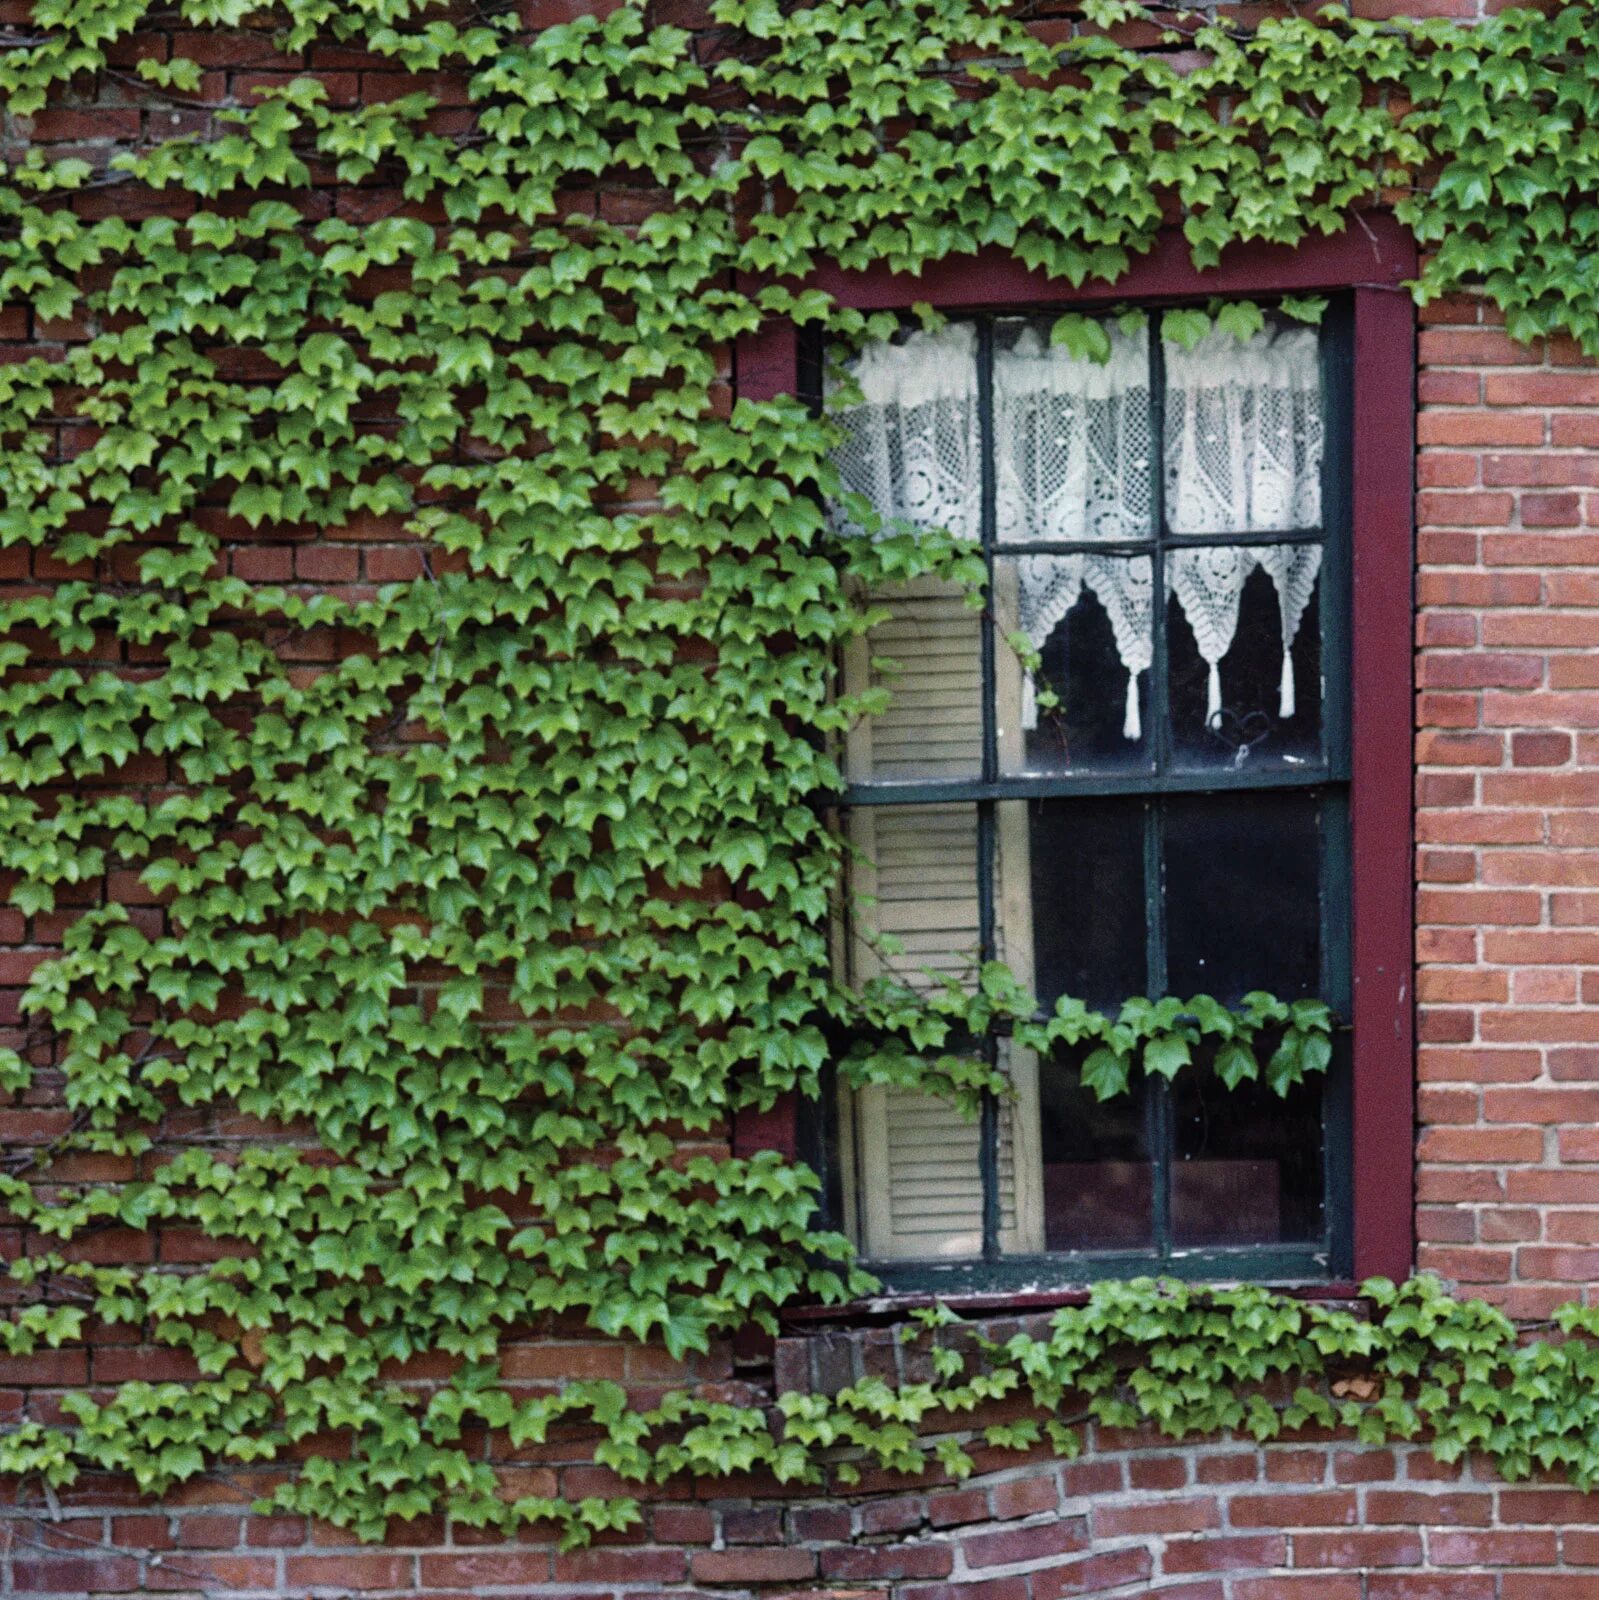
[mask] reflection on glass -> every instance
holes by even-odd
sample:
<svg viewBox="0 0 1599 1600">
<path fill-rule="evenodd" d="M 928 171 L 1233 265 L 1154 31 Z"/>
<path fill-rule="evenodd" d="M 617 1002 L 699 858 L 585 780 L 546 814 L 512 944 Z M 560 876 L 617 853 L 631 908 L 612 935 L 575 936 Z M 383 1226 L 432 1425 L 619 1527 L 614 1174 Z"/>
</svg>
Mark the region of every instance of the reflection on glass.
<svg viewBox="0 0 1599 1600">
<path fill-rule="evenodd" d="M 1148 384 L 1147 323 L 1127 333 L 1115 321 L 1102 324 L 1109 347 L 1108 361 L 1072 356 L 1064 345 L 1051 345 L 1051 322 L 1007 320 L 996 325 L 993 378 L 997 535 L 1001 542 L 1145 539 L 1151 536 L 1151 408 Z"/>
<path fill-rule="evenodd" d="M 852 648 L 845 679 L 852 692 L 876 686 L 889 690 L 890 704 L 882 715 L 864 719 L 851 733 L 845 750 L 848 775 L 853 782 L 947 780 L 974 777 L 981 774 L 982 740 L 981 614 L 968 606 L 960 586 L 927 579 L 873 592 L 872 601 L 891 607 L 892 616 L 870 632 L 865 643 Z"/>
<path fill-rule="evenodd" d="M 1172 1087 L 1176 1148 L 1171 1174 L 1170 1213 L 1174 1246 L 1181 1248 L 1315 1242 L 1324 1235 L 1323 1111 L 1324 1078 L 1316 1075 L 1281 1098 L 1259 1081 L 1228 1090 L 1205 1065 L 1179 1074 Z M 1273 1042 L 1263 1040 L 1259 1046 L 1263 1071 Z"/>
<path fill-rule="evenodd" d="M 1321 928 L 1319 800 L 1291 790 L 1202 796 L 1170 796 L 1166 801 L 1165 858 L 1168 992 L 1184 996 L 1203 992 L 1233 1004 L 1245 993 L 1260 988 L 1287 1000 L 1319 993 Z"/>
<path fill-rule="evenodd" d="M 1170 739 L 1177 765 L 1242 771 L 1311 765 L 1322 760 L 1322 670 L 1318 591 L 1322 546 L 1304 545 L 1201 547 L 1170 552 L 1166 561 Z"/>
<path fill-rule="evenodd" d="M 1146 1082 L 1139 1076 L 1131 1093 L 1101 1104 L 1079 1081 L 1081 1050 L 1059 1061 L 1041 1063 L 1039 1084 L 1045 1248 L 1050 1251 L 1147 1250 L 1154 1240 L 1154 1170 L 1146 1140 Z"/>
<path fill-rule="evenodd" d="M 1026 808 L 1037 999 L 1048 1009 L 1063 994 L 1097 1007 L 1117 1007 L 1129 995 L 1143 993 L 1147 987 L 1144 855 L 1145 800 L 1084 798 L 1013 803 Z"/>
<path fill-rule="evenodd" d="M 1063 556 L 1039 555 L 999 560 L 995 570 L 996 611 L 1002 638 L 1019 630 L 1042 658 L 1036 680 L 1006 651 L 995 678 L 1001 769 L 1007 772 L 1122 771 L 1150 767 L 1152 744 L 1146 733 L 1153 618 L 1152 558 L 1074 554 Z M 1055 693 L 1058 705 L 1039 706 L 1039 682 Z"/>
<path fill-rule="evenodd" d="M 857 807 L 849 814 L 849 836 L 857 854 L 850 866 L 849 968 L 856 982 L 885 974 L 922 991 L 933 990 L 945 977 L 968 981 L 976 972 L 979 945 L 978 840 L 976 808 L 968 804 Z"/>
</svg>

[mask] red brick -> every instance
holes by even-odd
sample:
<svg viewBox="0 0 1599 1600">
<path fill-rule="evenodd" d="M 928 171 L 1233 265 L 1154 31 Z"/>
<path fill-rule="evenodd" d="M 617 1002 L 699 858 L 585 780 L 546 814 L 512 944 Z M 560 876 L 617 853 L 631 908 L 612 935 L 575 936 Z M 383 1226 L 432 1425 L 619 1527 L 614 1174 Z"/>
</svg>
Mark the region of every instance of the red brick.
<svg viewBox="0 0 1599 1600">
<path fill-rule="evenodd" d="M 1567 1569 L 1542 1573 L 1505 1573 L 1500 1581 L 1499 1600 L 1599 1600 L 1599 1574 L 1574 1572 Z"/>
<path fill-rule="evenodd" d="M 1507 492 L 1482 490 L 1426 490 L 1416 496 L 1418 524 L 1451 527 L 1505 526 L 1510 522 L 1514 509 L 1514 497 Z"/>
<path fill-rule="evenodd" d="M 335 1555 L 289 1555 L 284 1560 L 284 1576 L 289 1584 L 306 1588 L 325 1586 L 346 1590 L 391 1589 L 409 1585 L 414 1569 L 414 1557 L 372 1551 L 351 1551 Z"/>
<path fill-rule="evenodd" d="M 1543 1134 L 1536 1128 L 1434 1128 L 1423 1130 L 1418 1141 L 1418 1157 L 1424 1161 L 1479 1163 L 1533 1162 L 1541 1159 L 1543 1152 Z"/>
<path fill-rule="evenodd" d="M 423 1553 L 419 1560 L 420 1581 L 425 1585 L 472 1590 L 482 1587 L 544 1584 L 550 1581 L 551 1555 L 547 1549 L 484 1548 L 479 1550 Z"/>
<path fill-rule="evenodd" d="M 1495 1580 L 1491 1574 L 1452 1573 L 1433 1575 L 1414 1573 L 1374 1573 L 1367 1579 L 1366 1600 L 1495 1600 Z"/>
<path fill-rule="evenodd" d="M 1510 405 L 1550 406 L 1599 404 L 1599 372 L 1491 372 L 1485 379 L 1484 396 L 1486 403 L 1493 406 Z"/>
<path fill-rule="evenodd" d="M 694 1552 L 691 1563 L 693 1580 L 704 1583 L 741 1583 L 799 1582 L 815 1578 L 818 1558 L 814 1552 L 790 1548 L 763 1549 L 748 1549 Z M 627 1571 L 618 1570 L 615 1581 L 645 1581 Z"/>
<path fill-rule="evenodd" d="M 1468 1532 L 1432 1531 L 1428 1537 L 1428 1553 L 1431 1563 L 1440 1566 L 1507 1566 L 1552 1564 L 1557 1558 L 1557 1540 L 1554 1531 L 1491 1530 Z"/>
<path fill-rule="evenodd" d="M 679 1583 L 683 1581 L 688 1558 L 684 1551 L 665 1548 L 611 1548 L 597 1546 L 558 1554 L 554 1561 L 553 1578 L 556 1583 L 608 1584 L 632 1582 L 639 1584 Z M 717 1554 L 734 1563 L 751 1556 L 763 1556 L 771 1552 L 739 1550 L 722 1552 L 695 1551 L 692 1557 L 696 1565 L 701 1559 Z M 814 1571 L 815 1557 L 804 1552 L 791 1552 L 805 1558 L 807 1576 Z"/>
<path fill-rule="evenodd" d="M 353 583 L 360 575 L 360 550 L 348 547 L 313 545 L 298 549 L 295 553 L 295 573 L 299 579 L 320 583 Z"/>
<path fill-rule="evenodd" d="M 1520 497 L 1519 507 L 1521 520 L 1525 527 L 1570 527 L 1579 525 L 1583 522 L 1582 499 L 1577 493 L 1528 493 Z"/>
<path fill-rule="evenodd" d="M 1096 1539 L 1156 1533 L 1194 1532 L 1219 1525 L 1219 1508 L 1214 1497 L 1171 1497 L 1139 1504 L 1096 1504 L 1092 1509 L 1093 1532 Z"/>
<path fill-rule="evenodd" d="M 1312 1573 L 1234 1579 L 1232 1583 L 1232 1600 L 1363 1600 L 1363 1579 L 1354 1575 L 1338 1576 L 1318 1572 Z"/>
<path fill-rule="evenodd" d="M 1059 1485 L 1053 1474 L 1012 1480 L 995 1485 L 990 1496 L 993 1515 L 1002 1519 L 1027 1516 L 1057 1509 L 1060 1497 Z"/>
<path fill-rule="evenodd" d="M 1423 1542 L 1419 1532 L 1412 1530 L 1357 1530 L 1336 1533 L 1297 1533 L 1293 1539 L 1294 1565 L 1298 1567 L 1328 1567 L 1345 1571 L 1360 1568 L 1406 1566 L 1420 1563 L 1423 1558 Z"/>
<path fill-rule="evenodd" d="M 1188 1480 L 1188 1468 L 1186 1460 L 1179 1456 L 1137 1457 L 1128 1463 L 1128 1486 L 1134 1490 L 1173 1489 L 1185 1486 Z"/>
<path fill-rule="evenodd" d="M 1526 345 L 1495 329 L 1441 329 L 1423 328 L 1418 337 L 1418 361 L 1423 367 L 1444 366 L 1466 367 L 1490 365 L 1531 366 L 1539 360 L 1538 354 Z"/>
<path fill-rule="evenodd" d="M 1059 1519 L 1026 1527 L 1008 1527 L 984 1533 L 967 1535 L 960 1541 L 965 1560 L 972 1569 L 1040 1560 L 1049 1556 L 1066 1554 L 1085 1549 L 1087 1543 L 1080 1524 L 1072 1520 Z M 1096 1513 L 1096 1536 L 1100 1532 Z M 1213 1514 L 1215 1502 L 1209 1502 Z"/>
<path fill-rule="evenodd" d="M 929 1496 L 927 1502 L 928 1520 L 933 1527 L 943 1527 L 983 1520 L 989 1515 L 988 1499 L 979 1489 L 962 1489 Z"/>
<path fill-rule="evenodd" d="M 949 1543 L 895 1544 L 845 1546 L 824 1550 L 819 1554 L 822 1579 L 877 1580 L 928 1579 L 948 1576 L 953 1566 L 953 1548 Z M 1082 1549 L 1082 1542 L 1060 1547 Z M 1045 1553 L 1060 1553 L 1060 1548 Z"/>
<path fill-rule="evenodd" d="M 1332 1490 L 1319 1492 L 1239 1495 L 1230 1502 L 1230 1516 L 1233 1526 L 1241 1528 L 1272 1527 L 1327 1527 L 1353 1524 L 1357 1519 L 1356 1495 L 1350 1490 Z"/>
<path fill-rule="evenodd" d="M 1032 1600 L 1063 1600 L 1066 1596 L 1102 1594 L 1147 1581 L 1152 1569 L 1151 1557 L 1145 1549 L 1119 1550 L 1088 1556 L 1046 1568 L 1035 1569 L 1021 1582 L 1030 1583 Z M 1159 1593 L 1181 1600 L 1202 1600 L 1188 1585 L 1163 1587 Z M 968 1585 L 953 1593 L 963 1600 L 992 1600 L 989 1595 L 974 1596 L 972 1590 L 989 1586 Z M 1206 1592 L 1204 1600 L 1222 1600 Z M 1007 1592 L 996 1600 L 1013 1600 Z M 907 1600 L 922 1591 L 907 1591 Z M 991 1580 L 996 1584 L 1006 1580 Z"/>
<path fill-rule="evenodd" d="M 1219 1536 L 1166 1540 L 1161 1559 L 1163 1572 L 1170 1574 L 1251 1570 L 1288 1565 L 1288 1541 L 1285 1535 L 1279 1533 L 1243 1536 Z"/>
<path fill-rule="evenodd" d="M 1545 414 L 1537 411 L 1516 413 L 1476 410 L 1463 411 L 1423 411 L 1417 419 L 1418 442 L 1423 445 L 1479 446 L 1506 445 L 1542 445 L 1547 429 Z"/>
</svg>

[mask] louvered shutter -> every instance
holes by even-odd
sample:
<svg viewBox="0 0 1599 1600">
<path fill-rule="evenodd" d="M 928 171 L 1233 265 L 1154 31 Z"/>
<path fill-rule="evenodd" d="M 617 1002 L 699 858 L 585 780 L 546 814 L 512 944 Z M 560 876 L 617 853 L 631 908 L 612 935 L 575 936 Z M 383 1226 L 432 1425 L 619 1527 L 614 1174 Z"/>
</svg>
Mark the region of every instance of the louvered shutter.
<svg viewBox="0 0 1599 1600">
<path fill-rule="evenodd" d="M 847 932 L 849 971 L 857 981 L 884 971 L 924 990 L 941 978 L 974 979 L 979 941 L 977 811 L 969 804 L 857 807 L 851 815 L 850 836 L 862 859 L 852 872 L 852 924 Z M 852 690 L 882 681 L 893 696 L 890 709 L 851 733 L 846 759 L 854 780 L 959 780 L 981 774 L 980 614 L 967 606 L 959 588 L 925 580 L 874 596 L 893 606 L 895 615 L 846 661 L 846 684 Z M 875 1088 L 854 1098 L 853 1123 L 859 1229 L 863 1251 L 870 1259 L 969 1258 L 982 1253 L 981 1129 L 940 1099 Z M 1018 1099 L 1002 1106 L 999 1163 L 1003 1243 L 1008 1250 L 1038 1249 L 1036 1072 L 1030 1058 L 1016 1063 Z M 1025 835 L 1001 820 L 1000 902 L 1009 902 L 1006 884 L 1026 884 Z M 884 958 L 871 942 L 877 934 L 892 937 L 903 953 Z M 869 667 L 871 657 L 892 657 L 899 669 L 886 677 Z M 1024 941 L 1019 969 L 1031 973 L 1030 941 Z M 1004 931 L 1017 942 L 1013 915 Z"/>
</svg>

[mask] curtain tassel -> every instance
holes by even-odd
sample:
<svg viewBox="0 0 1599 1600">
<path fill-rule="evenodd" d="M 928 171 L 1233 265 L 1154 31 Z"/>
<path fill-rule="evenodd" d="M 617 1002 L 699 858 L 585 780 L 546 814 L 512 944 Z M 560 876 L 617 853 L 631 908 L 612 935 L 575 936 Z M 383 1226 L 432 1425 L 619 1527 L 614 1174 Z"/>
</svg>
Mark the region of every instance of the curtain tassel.
<svg viewBox="0 0 1599 1600">
<path fill-rule="evenodd" d="M 1296 710 L 1296 694 L 1293 664 L 1289 650 L 1285 647 L 1282 654 L 1282 665 L 1279 695 L 1279 715 L 1281 720 L 1286 721 L 1294 717 Z"/>
<path fill-rule="evenodd" d="M 1124 738 L 1130 741 L 1139 741 L 1142 737 L 1138 687 L 1138 673 L 1128 672 L 1123 729 Z"/>
<path fill-rule="evenodd" d="M 1218 663 L 1213 661 L 1209 665 L 1206 727 L 1214 726 L 1221 710 L 1221 688 Z"/>
</svg>

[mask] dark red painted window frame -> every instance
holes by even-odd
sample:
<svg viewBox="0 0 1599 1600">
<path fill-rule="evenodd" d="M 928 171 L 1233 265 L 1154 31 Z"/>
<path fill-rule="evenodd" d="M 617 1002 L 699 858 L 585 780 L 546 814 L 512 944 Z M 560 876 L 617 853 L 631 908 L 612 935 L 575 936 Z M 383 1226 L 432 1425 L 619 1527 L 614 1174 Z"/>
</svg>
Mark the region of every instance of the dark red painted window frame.
<svg viewBox="0 0 1599 1600">
<path fill-rule="evenodd" d="M 1416 248 L 1409 234 L 1387 216 L 1371 216 L 1336 237 L 1312 239 L 1296 246 L 1237 246 L 1213 269 L 1196 270 L 1179 233 L 1168 234 L 1111 289 L 1095 284 L 1076 290 L 997 251 L 944 261 L 917 278 L 880 269 L 863 272 L 823 269 L 811 281 L 843 304 L 865 310 L 904 309 L 921 300 L 949 312 L 1070 304 L 1087 308 L 1131 302 L 1327 292 L 1350 293 L 1354 302 L 1352 451 L 1351 738 L 1352 974 L 1353 978 L 1352 1171 L 1354 1278 L 1408 1275 L 1414 1255 L 1414 967 L 1412 879 L 1413 538 L 1415 311 L 1402 283 L 1416 272 Z M 791 322 L 770 322 L 737 344 L 734 377 L 738 397 L 761 400 L 799 392 L 799 338 Z M 739 1115 L 733 1129 L 734 1153 L 797 1149 L 799 1103 L 788 1095 L 767 1113 Z"/>
</svg>

